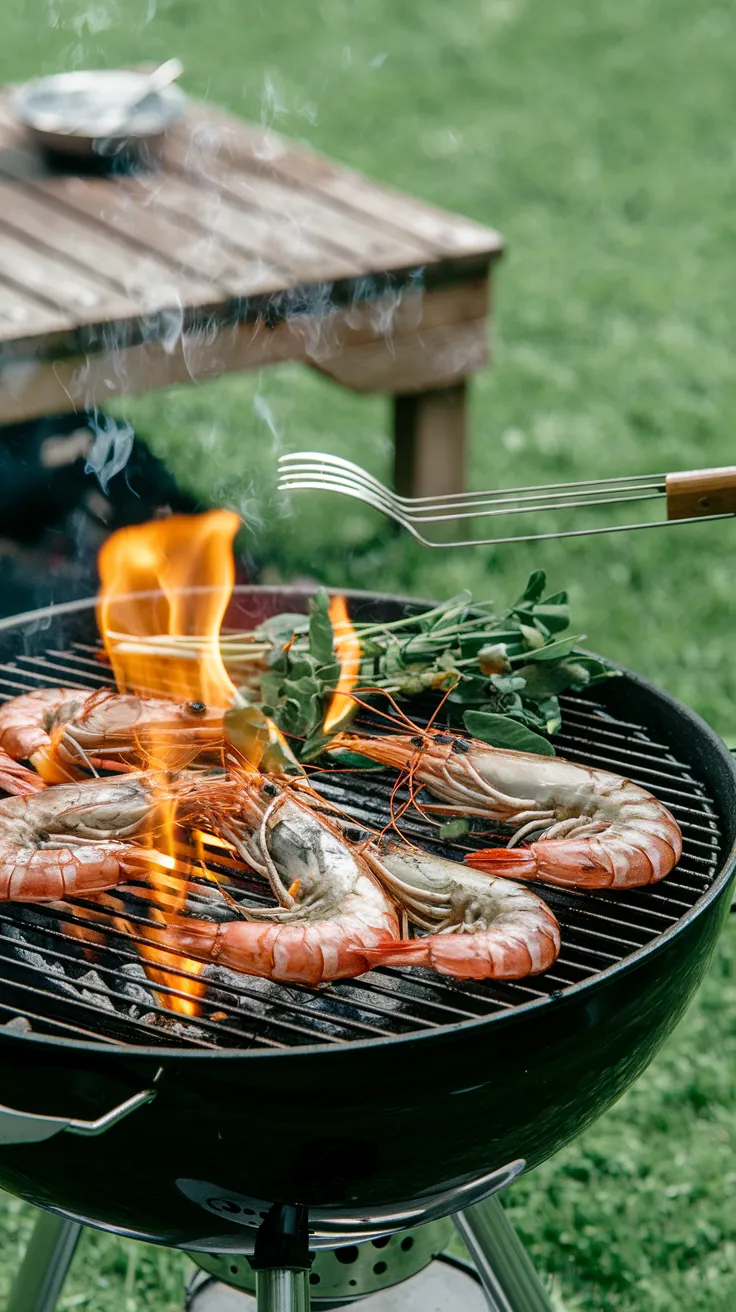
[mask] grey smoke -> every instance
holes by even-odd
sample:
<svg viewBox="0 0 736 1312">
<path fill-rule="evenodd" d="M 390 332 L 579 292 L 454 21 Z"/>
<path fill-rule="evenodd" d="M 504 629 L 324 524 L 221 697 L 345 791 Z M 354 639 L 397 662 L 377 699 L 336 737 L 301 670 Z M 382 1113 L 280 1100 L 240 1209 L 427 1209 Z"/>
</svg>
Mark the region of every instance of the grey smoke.
<svg viewBox="0 0 736 1312">
<path fill-rule="evenodd" d="M 125 420 L 117 420 L 111 415 L 95 414 L 93 421 L 94 438 L 87 459 L 85 469 L 87 473 L 94 473 L 105 496 L 112 478 L 124 469 L 130 457 L 134 443 L 134 430 Z"/>
</svg>

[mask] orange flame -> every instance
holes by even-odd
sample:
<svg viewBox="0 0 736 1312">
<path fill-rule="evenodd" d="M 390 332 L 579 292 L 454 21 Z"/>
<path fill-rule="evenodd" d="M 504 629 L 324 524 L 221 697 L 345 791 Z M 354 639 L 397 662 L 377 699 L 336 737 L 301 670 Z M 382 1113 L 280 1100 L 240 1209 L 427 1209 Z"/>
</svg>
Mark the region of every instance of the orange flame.
<svg viewBox="0 0 736 1312">
<path fill-rule="evenodd" d="M 219 632 L 235 580 L 232 544 L 240 523 L 237 515 L 225 509 L 196 516 L 174 516 L 118 531 L 108 539 L 99 552 L 100 593 L 97 610 L 99 628 L 121 692 L 162 695 L 175 702 L 196 701 L 225 710 L 234 700 L 236 690 L 226 671 L 219 648 Z M 206 986 L 179 974 L 175 967 L 196 976 L 203 970 L 200 962 L 177 957 L 152 945 L 137 943 L 151 982 L 189 994 L 185 999 L 163 992 L 157 995 L 160 1005 L 182 1014 L 195 1015 Z M 158 801 L 155 832 L 149 833 L 149 842 L 164 859 L 151 864 L 149 880 L 162 905 L 176 913 L 186 901 L 186 883 L 156 870 L 156 865 L 176 867 L 176 801 L 162 789 Z M 164 731 L 145 745 L 150 762 L 159 768 L 175 768 L 180 762 L 180 748 L 168 746 Z M 166 914 L 152 905 L 151 919 L 166 923 Z M 167 642 L 167 638 L 200 638 L 194 643 Z M 126 920 L 116 922 L 134 932 Z M 139 926 L 135 931 L 141 938 L 146 934 Z"/>
<path fill-rule="evenodd" d="M 236 690 L 225 669 L 219 649 L 219 632 L 235 580 L 232 543 L 241 522 L 234 512 L 219 510 L 196 516 L 179 515 L 120 530 L 104 543 L 98 556 L 101 587 L 97 613 L 99 627 L 121 692 L 160 692 L 176 701 L 200 700 L 213 707 L 231 705 Z M 182 650 L 135 640 L 166 636 L 200 637 L 202 642 Z"/>
<path fill-rule="evenodd" d="M 323 733 L 330 734 L 355 711 L 355 700 L 349 695 L 355 687 L 359 677 L 361 657 L 361 648 L 359 639 L 349 617 L 345 598 L 341 596 L 333 596 L 330 601 L 329 614 L 333 629 L 333 636 L 335 651 L 341 670 L 340 676 L 323 722 Z"/>
</svg>

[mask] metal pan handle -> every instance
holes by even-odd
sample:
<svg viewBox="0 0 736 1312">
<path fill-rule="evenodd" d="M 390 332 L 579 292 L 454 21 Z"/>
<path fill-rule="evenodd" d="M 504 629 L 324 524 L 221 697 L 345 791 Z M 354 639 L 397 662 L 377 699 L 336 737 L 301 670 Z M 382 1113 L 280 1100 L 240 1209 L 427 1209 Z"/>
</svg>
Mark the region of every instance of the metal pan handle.
<svg viewBox="0 0 736 1312">
<path fill-rule="evenodd" d="M 156 1089 L 150 1088 L 129 1098 L 96 1120 L 83 1120 L 31 1114 L 0 1105 L 0 1145 L 40 1142 L 51 1138 L 63 1131 L 84 1136 L 95 1136 L 101 1134 L 139 1108 L 152 1101 L 156 1095 Z"/>
</svg>

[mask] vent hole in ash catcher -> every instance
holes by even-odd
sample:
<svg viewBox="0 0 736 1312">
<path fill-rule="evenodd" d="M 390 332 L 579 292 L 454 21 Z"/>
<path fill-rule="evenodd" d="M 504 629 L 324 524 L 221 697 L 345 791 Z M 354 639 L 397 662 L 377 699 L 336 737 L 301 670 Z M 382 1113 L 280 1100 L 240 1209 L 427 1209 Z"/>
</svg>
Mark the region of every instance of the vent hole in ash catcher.
<svg viewBox="0 0 736 1312">
<path fill-rule="evenodd" d="M 344 1265 L 352 1265 L 359 1259 L 359 1250 L 357 1246 L 353 1245 L 335 1250 L 335 1256 L 338 1262 Z"/>
</svg>

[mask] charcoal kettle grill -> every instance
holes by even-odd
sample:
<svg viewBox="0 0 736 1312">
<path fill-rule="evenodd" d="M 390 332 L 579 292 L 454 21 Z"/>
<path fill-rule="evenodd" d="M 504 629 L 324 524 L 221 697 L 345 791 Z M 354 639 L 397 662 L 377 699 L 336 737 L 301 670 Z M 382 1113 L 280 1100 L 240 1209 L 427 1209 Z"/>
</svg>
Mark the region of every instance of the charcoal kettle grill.
<svg viewBox="0 0 736 1312">
<path fill-rule="evenodd" d="M 563 696 L 563 724 L 555 743 L 562 756 L 632 777 L 668 804 L 683 830 L 683 858 L 673 874 L 654 887 L 617 893 L 538 888 L 560 920 L 563 947 L 559 959 L 545 976 L 513 983 L 452 981 L 418 970 L 387 968 L 319 990 L 296 989 L 205 967 L 206 994 L 198 1016 L 173 1016 L 160 999 L 181 993 L 187 969 L 172 965 L 173 983 L 150 990 L 136 951 L 136 936 L 109 929 L 93 955 L 72 931 L 85 925 L 83 901 L 56 906 L 0 905 L 0 1052 L 3 1058 L 0 1121 L 0 1186 L 45 1210 L 13 1297 L 12 1312 L 51 1311 L 81 1224 L 174 1247 L 244 1269 L 243 1257 L 256 1268 L 259 1312 L 292 1312 L 337 1305 L 319 1298 L 320 1254 L 407 1234 L 452 1214 L 473 1253 L 491 1306 L 503 1312 L 542 1312 L 550 1306 L 493 1193 L 567 1143 L 615 1101 L 647 1065 L 682 1013 L 704 974 L 728 907 L 736 862 L 736 770 L 726 746 L 696 715 L 644 680 L 624 671 L 590 693 Z M 33 611 L 0 624 L 0 697 L 55 683 L 92 689 L 113 681 L 100 653 L 92 601 Z M 316 774 L 314 785 L 363 824 L 384 824 L 392 775 Z M 279 611 L 306 610 L 308 591 L 237 587 L 224 624 L 248 629 Z M 395 620 L 420 604 L 406 599 L 349 593 L 350 613 L 360 620 Z M 151 906 L 125 891 L 125 917 L 143 929 Z M 405 826 L 410 836 L 437 850 L 436 833 L 417 815 Z M 244 877 L 231 895 L 258 902 L 264 888 Z M 216 851 L 207 864 L 222 871 Z"/>
</svg>

